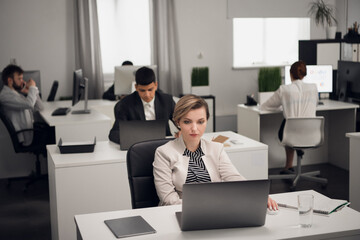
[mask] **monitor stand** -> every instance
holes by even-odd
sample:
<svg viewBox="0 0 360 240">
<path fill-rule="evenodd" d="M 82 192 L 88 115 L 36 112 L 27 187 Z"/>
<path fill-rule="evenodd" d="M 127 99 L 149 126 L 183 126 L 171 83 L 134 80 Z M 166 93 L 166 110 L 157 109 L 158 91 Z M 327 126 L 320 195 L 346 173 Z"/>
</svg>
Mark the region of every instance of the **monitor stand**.
<svg viewBox="0 0 360 240">
<path fill-rule="evenodd" d="M 84 78 L 84 86 L 85 84 L 84 91 L 84 109 L 82 110 L 77 110 L 70 112 L 73 114 L 90 114 L 92 110 L 88 109 L 88 78 Z"/>
</svg>

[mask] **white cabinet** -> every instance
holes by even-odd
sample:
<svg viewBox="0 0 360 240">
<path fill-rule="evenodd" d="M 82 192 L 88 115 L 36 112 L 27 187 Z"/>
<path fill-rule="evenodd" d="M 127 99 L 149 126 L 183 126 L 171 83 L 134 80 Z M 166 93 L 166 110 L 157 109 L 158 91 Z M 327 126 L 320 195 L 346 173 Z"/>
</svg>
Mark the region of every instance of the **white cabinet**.
<svg viewBox="0 0 360 240">
<path fill-rule="evenodd" d="M 342 54 L 343 52 L 342 59 L 342 60 L 347 61 L 349 61 L 360 62 L 360 44 L 358 43 L 343 43 L 343 49 Z"/>
</svg>

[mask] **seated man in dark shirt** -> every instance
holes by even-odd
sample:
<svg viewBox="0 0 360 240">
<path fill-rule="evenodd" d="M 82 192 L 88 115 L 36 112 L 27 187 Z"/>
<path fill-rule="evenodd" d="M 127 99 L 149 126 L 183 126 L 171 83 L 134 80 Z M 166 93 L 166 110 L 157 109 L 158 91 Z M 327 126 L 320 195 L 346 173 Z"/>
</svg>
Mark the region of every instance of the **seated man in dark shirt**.
<svg viewBox="0 0 360 240">
<path fill-rule="evenodd" d="M 136 91 L 124 98 L 116 104 L 114 108 L 115 122 L 109 134 L 109 139 L 115 143 L 119 143 L 119 120 L 172 120 L 172 116 L 175 104 L 175 103 L 171 95 L 163 93 L 157 90 L 158 84 L 155 78 L 155 75 L 152 69 L 146 67 L 142 67 L 136 71 L 135 78 L 136 83 L 135 87 Z M 167 123 L 166 130 L 166 134 L 171 135 L 169 126 Z"/>
</svg>

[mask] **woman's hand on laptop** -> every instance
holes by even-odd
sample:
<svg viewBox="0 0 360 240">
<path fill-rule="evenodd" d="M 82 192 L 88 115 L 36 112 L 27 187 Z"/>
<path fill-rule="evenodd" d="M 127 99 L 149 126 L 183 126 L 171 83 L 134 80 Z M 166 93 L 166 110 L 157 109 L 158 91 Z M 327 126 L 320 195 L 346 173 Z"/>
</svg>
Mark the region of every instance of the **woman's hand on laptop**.
<svg viewBox="0 0 360 240">
<path fill-rule="evenodd" d="M 273 210 L 278 210 L 278 205 L 275 200 L 274 200 L 269 197 L 268 196 L 268 201 L 267 205 L 268 209 Z"/>
</svg>

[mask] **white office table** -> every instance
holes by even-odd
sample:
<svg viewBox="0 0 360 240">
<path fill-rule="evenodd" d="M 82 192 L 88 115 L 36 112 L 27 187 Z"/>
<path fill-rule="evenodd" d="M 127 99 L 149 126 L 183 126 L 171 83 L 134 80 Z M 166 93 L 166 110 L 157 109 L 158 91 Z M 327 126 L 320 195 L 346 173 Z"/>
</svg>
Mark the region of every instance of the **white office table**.
<svg viewBox="0 0 360 240">
<path fill-rule="evenodd" d="M 75 216 L 75 220 L 77 229 L 78 240 L 111 240 L 116 238 L 104 223 L 104 220 L 139 215 L 141 215 L 158 233 L 139 236 L 128 237 L 129 240 L 146 239 L 174 240 L 187 239 L 244 239 L 248 240 L 273 239 L 360 239 L 360 213 L 350 208 L 345 208 L 328 216 L 314 214 L 312 228 L 304 229 L 299 226 L 298 214 L 297 210 L 281 208 L 277 215 L 267 215 L 265 225 L 260 227 L 246 228 L 239 228 L 182 232 L 179 227 L 178 223 L 175 216 L 175 211 L 181 211 L 181 205 L 118 211 L 95 213 Z M 282 199 L 296 195 L 300 192 L 291 192 L 272 195 Z M 308 192 L 315 195 L 315 200 L 324 196 L 316 192 L 309 190 Z"/>
<path fill-rule="evenodd" d="M 356 109 L 360 106 L 355 104 L 329 100 L 321 100 L 325 104 L 317 106 L 317 115 L 325 117 L 325 141 L 323 146 L 315 150 L 307 150 L 303 162 L 304 165 L 309 164 L 329 162 L 337 166 L 347 170 L 349 169 L 348 160 L 349 153 L 348 151 L 349 145 L 345 133 L 355 131 L 356 119 Z M 269 147 L 269 168 L 283 167 L 285 162 L 285 152 L 283 147 L 279 144 L 278 135 L 278 131 L 283 118 L 282 110 L 268 111 L 260 111 L 258 106 L 246 106 L 240 103 L 237 108 L 238 109 L 237 118 L 237 129 L 239 134 L 267 144 Z"/>
<path fill-rule="evenodd" d="M 349 154 L 350 156 L 349 163 L 351 171 L 349 173 L 349 199 L 351 203 L 351 208 L 356 209 L 354 210 L 360 211 L 360 190 L 359 186 L 360 180 L 360 173 L 359 175 L 360 169 L 360 132 L 356 132 L 352 133 L 347 133 L 346 135 L 350 140 Z"/>
<path fill-rule="evenodd" d="M 98 141 L 96 145 L 93 153 L 72 154 L 60 154 L 58 147 L 55 145 L 47 145 L 48 160 L 49 188 L 52 240 L 64 239 L 69 240 L 75 239 L 75 226 L 72 221 L 74 214 L 127 209 L 131 208 L 130 190 L 127 177 L 126 158 L 126 151 L 120 151 L 119 145 L 108 141 Z"/>
<path fill-rule="evenodd" d="M 72 240 L 76 238 L 75 225 L 73 221 L 74 215 L 79 214 L 116 210 L 131 209 L 131 199 L 128 180 L 126 160 L 126 151 L 120 151 L 119 145 L 108 141 L 98 141 L 96 145 L 93 153 L 71 154 L 60 154 L 58 147 L 55 145 L 47 145 L 48 157 L 48 165 L 50 196 L 50 205 L 52 236 L 53 240 L 63 239 Z M 204 138 L 211 139 L 215 136 L 221 135 L 230 137 L 226 142 L 231 146 L 224 148 L 231 160 L 242 175 L 249 179 L 267 179 L 268 175 L 267 156 L 267 145 L 255 141 L 232 132 L 219 132 L 217 133 L 205 133 Z M 229 140 L 238 140 L 239 144 L 232 144 Z"/>
<path fill-rule="evenodd" d="M 89 100 L 88 105 L 93 112 L 89 115 L 73 115 L 69 113 L 65 116 L 59 116 L 55 117 L 51 116 L 52 111 L 58 107 L 71 107 L 71 101 L 66 101 L 44 102 L 44 109 L 41 114 L 45 121 L 48 122 L 50 126 L 55 126 L 56 136 L 56 143 L 62 135 L 64 141 L 86 140 L 91 141 L 96 136 L 98 141 L 104 140 L 108 140 L 108 135 L 111 127 L 114 121 L 114 116 L 113 111 L 116 101 L 100 100 Z M 14 152 L 10 137 L 7 132 L 7 130 L 0 120 L 0 150 L 1 154 L 0 165 L 0 176 L 3 178 L 26 176 L 34 169 L 35 156 L 27 153 L 16 153 Z M 77 105 L 72 108 L 79 109 L 83 108 L 83 101 L 80 101 Z M 41 157 L 42 167 L 47 165 L 43 163 L 45 159 Z M 45 173 L 47 169 L 43 168 L 41 172 Z"/>
<path fill-rule="evenodd" d="M 219 135 L 225 136 L 230 138 L 225 142 L 225 150 L 234 165 L 237 169 L 245 178 L 250 180 L 261 179 L 268 179 L 268 146 L 264 144 L 249 138 L 238 134 L 231 131 L 222 131 L 224 132 L 206 133 L 202 137 L 208 140 L 211 140 Z M 236 143 L 231 142 L 236 140 Z"/>
<path fill-rule="evenodd" d="M 98 141 L 104 141 L 108 140 L 108 135 L 112 125 L 112 120 L 107 114 L 100 111 L 103 107 L 107 112 L 111 111 L 107 109 L 113 108 L 114 102 L 103 100 L 89 100 L 88 106 L 91 111 L 91 114 L 72 114 L 70 111 L 67 115 L 61 116 L 51 116 L 54 109 L 61 107 L 71 107 L 71 101 L 66 101 L 44 102 L 44 109 L 40 113 L 46 122 L 51 126 L 55 126 L 55 131 L 56 141 L 57 143 L 61 137 L 65 141 L 81 141 L 92 140 L 95 136 Z M 84 103 L 82 100 L 70 110 L 76 110 L 83 109 Z"/>
</svg>

